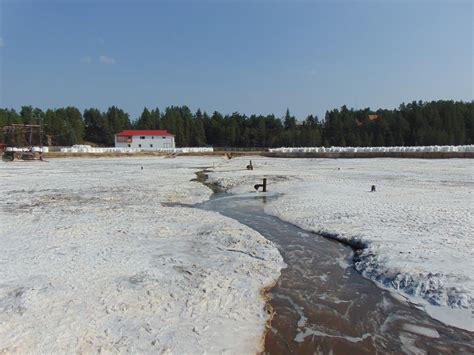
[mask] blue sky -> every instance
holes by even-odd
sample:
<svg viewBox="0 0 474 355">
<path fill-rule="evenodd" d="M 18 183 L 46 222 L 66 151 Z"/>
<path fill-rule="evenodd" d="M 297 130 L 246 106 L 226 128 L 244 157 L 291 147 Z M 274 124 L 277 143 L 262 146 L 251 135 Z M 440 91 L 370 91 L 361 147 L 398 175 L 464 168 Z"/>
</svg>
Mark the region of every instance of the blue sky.
<svg viewBox="0 0 474 355">
<path fill-rule="evenodd" d="M 473 4 L 469 1 L 456 0 L 370 1 L 357 0 L 315 1 L 120 1 L 102 0 L 92 1 L 0 0 L 0 106 L 19 109 L 22 104 L 45 108 L 72 105 L 80 108 L 95 107 L 103 110 L 115 104 L 137 118 L 144 106 L 151 108 L 187 104 L 193 111 L 199 108 L 210 111 L 283 115 L 287 107 L 299 120 L 310 114 L 324 115 L 325 111 L 345 104 L 350 107 L 393 108 L 404 102 L 415 100 L 449 99 L 469 101 L 473 99 Z"/>
</svg>

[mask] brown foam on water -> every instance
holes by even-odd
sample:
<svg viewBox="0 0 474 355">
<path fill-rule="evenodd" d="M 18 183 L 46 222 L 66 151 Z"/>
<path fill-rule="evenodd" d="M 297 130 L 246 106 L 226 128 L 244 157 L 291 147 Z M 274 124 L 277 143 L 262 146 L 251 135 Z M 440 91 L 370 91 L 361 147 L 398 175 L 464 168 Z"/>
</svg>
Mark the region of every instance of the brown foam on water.
<svg viewBox="0 0 474 355">
<path fill-rule="evenodd" d="M 276 283 L 276 282 L 271 285 L 260 290 L 260 293 L 265 302 L 265 311 L 268 315 L 265 325 L 264 333 L 262 335 L 260 339 L 258 348 L 262 350 L 265 348 L 265 340 L 269 331 L 271 330 L 272 326 L 272 321 L 275 314 L 275 313 L 272 306 L 270 302 L 270 298 L 268 295 L 268 290 L 274 287 Z"/>
</svg>

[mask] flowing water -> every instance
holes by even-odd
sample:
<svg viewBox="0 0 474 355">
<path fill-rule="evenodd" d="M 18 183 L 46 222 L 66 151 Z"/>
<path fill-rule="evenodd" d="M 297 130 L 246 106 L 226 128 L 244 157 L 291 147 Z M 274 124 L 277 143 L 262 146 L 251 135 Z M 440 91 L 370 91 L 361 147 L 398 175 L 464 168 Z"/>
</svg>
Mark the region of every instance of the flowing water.
<svg viewBox="0 0 474 355">
<path fill-rule="evenodd" d="M 203 209 L 215 211 L 232 218 L 252 228 L 276 244 L 287 265 L 277 283 L 268 293 L 275 315 L 265 341 L 265 354 L 356 354 L 379 353 L 444 354 L 474 354 L 474 333 L 450 327 L 430 318 L 426 313 L 361 276 L 352 266 L 353 249 L 335 241 L 310 233 L 265 213 L 264 207 L 270 197 L 251 194 L 244 196 L 233 196 L 217 192 L 212 199 L 198 206 Z"/>
</svg>

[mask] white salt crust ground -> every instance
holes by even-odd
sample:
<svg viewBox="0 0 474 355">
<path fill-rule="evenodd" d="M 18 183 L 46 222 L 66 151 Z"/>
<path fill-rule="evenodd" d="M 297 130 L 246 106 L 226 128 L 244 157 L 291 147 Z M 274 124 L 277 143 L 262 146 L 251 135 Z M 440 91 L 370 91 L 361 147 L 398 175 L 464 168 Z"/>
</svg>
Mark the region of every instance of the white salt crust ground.
<svg viewBox="0 0 474 355">
<path fill-rule="evenodd" d="M 140 352 L 151 353 L 254 353 L 261 349 L 261 340 L 268 317 L 259 291 L 276 280 L 283 265 L 281 257 L 274 245 L 256 232 L 216 213 L 182 207 L 164 207 L 163 202 L 195 203 L 208 199 L 211 190 L 196 182 L 190 182 L 198 168 L 221 162 L 221 158 L 122 158 L 118 159 L 60 159 L 42 163 L 1 163 L 0 171 L 0 353 Z"/>
<path fill-rule="evenodd" d="M 253 185 L 261 182 L 261 178 L 267 177 L 269 191 L 283 193 L 282 197 L 268 203 L 266 211 L 307 230 L 365 247 L 355 263 L 355 267 L 364 275 L 422 305 L 431 316 L 448 324 L 474 331 L 474 242 L 472 218 L 474 186 L 474 162 L 468 159 L 432 160 L 400 159 L 287 159 L 254 157 L 250 158 L 234 158 L 218 165 L 210 176 L 218 184 L 234 193 L 245 193 L 253 190 Z M 244 169 L 251 158 L 255 168 L 252 172 Z M 376 185 L 376 193 L 369 193 L 371 185 Z"/>
</svg>

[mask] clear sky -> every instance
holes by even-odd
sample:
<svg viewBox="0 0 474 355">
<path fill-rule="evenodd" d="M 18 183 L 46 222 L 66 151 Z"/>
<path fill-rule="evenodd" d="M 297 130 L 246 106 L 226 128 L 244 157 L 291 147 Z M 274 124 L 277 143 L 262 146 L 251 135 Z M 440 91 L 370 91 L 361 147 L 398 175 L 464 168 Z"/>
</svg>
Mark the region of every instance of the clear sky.
<svg viewBox="0 0 474 355">
<path fill-rule="evenodd" d="M 299 120 L 312 113 L 321 117 L 326 110 L 346 105 L 350 107 L 393 108 L 404 102 L 415 100 L 449 99 L 469 101 L 473 100 L 473 6 L 471 1 L 455 0 L 402 0 L 269 1 L 202 1 L 196 0 L 160 1 L 0 0 L 0 107 L 19 109 L 22 104 L 44 108 L 72 105 L 79 108 L 96 107 L 103 110 L 114 104 L 130 113 L 133 120 L 145 107 L 152 108 L 186 104 L 193 110 L 265 114 L 272 113 L 282 117 L 287 107 Z"/>
</svg>

